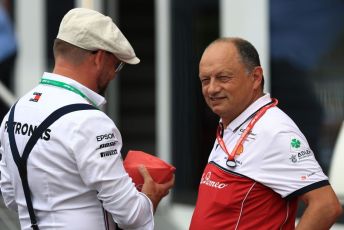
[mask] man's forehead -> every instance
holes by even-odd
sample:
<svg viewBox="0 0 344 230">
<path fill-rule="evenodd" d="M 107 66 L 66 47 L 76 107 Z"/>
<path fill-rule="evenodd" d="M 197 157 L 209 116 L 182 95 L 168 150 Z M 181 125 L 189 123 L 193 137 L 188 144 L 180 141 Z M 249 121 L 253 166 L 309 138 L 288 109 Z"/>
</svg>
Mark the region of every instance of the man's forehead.
<svg viewBox="0 0 344 230">
<path fill-rule="evenodd" d="M 236 58 L 238 54 L 236 47 L 231 43 L 229 42 L 217 42 L 213 44 L 212 44 L 206 48 L 202 56 L 201 61 L 209 61 L 208 59 L 212 60 L 215 59 L 229 59 Z"/>
<path fill-rule="evenodd" d="M 212 47 L 208 47 L 204 52 L 201 59 L 199 64 L 199 68 L 207 67 L 208 66 L 214 66 L 214 67 L 218 65 L 220 66 L 224 65 L 229 66 L 234 64 L 239 64 L 240 60 L 239 55 L 234 45 L 226 44 L 224 44 L 224 46 L 220 44 L 219 45 L 213 44 Z"/>
</svg>

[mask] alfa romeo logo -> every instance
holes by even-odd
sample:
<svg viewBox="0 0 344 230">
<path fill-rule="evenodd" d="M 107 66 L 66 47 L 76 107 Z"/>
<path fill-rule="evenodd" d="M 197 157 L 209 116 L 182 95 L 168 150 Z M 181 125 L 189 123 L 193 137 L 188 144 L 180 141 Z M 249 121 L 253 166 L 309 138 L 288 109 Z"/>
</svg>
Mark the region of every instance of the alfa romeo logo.
<svg viewBox="0 0 344 230">
<path fill-rule="evenodd" d="M 301 142 L 299 140 L 294 138 L 294 139 L 291 140 L 291 146 L 294 148 L 299 148 L 301 144 Z"/>
</svg>

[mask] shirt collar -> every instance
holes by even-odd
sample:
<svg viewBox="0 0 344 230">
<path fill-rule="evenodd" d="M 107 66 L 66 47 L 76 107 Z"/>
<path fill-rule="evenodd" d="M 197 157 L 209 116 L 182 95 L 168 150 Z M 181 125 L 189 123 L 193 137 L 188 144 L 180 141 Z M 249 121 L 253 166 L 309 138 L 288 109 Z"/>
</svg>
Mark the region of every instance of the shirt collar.
<svg viewBox="0 0 344 230">
<path fill-rule="evenodd" d="M 232 132 L 244 123 L 245 121 L 262 107 L 267 104 L 271 102 L 272 98 L 271 100 L 270 94 L 266 93 L 268 94 L 266 94 L 259 98 L 255 101 L 248 107 L 237 117 L 230 123 L 229 124 L 225 129 L 230 129 Z"/>
<path fill-rule="evenodd" d="M 96 106 L 100 108 L 102 106 L 105 104 L 106 104 L 106 99 L 102 96 L 83 85 L 76 81 L 70 78 L 60 75 L 52 73 L 47 73 L 46 71 L 43 75 L 43 78 L 58 81 L 63 82 L 76 88 L 79 90 L 90 99 L 94 102 Z"/>
</svg>

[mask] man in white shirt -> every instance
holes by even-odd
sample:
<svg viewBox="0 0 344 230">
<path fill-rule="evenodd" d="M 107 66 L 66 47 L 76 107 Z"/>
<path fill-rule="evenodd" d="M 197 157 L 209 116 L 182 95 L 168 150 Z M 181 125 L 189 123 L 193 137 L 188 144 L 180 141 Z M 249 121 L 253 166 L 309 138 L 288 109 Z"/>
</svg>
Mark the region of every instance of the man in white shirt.
<svg viewBox="0 0 344 230">
<path fill-rule="evenodd" d="M 22 229 L 81 229 L 85 230 L 108 229 L 112 221 L 108 221 L 109 214 L 121 229 L 154 229 L 153 214 L 160 200 L 167 195 L 174 182 L 174 178 L 166 184 L 158 184 L 154 182 L 145 167 L 138 168 L 144 179 L 143 192 L 138 192 L 123 166 L 120 152 L 122 145 L 121 134 L 111 119 L 99 109 L 105 102 L 103 95 L 110 81 L 115 78 L 124 63 L 137 64 L 139 60 L 130 44 L 111 19 L 93 10 L 77 8 L 68 12 L 62 20 L 54 47 L 55 65 L 53 73 L 44 73 L 39 85 L 18 100 L 3 120 L 0 131 L 2 160 L 0 165 L 1 175 L 1 191 L 6 205 L 10 208 L 18 211 Z M 33 208 L 30 212 L 30 202 Z"/>
</svg>

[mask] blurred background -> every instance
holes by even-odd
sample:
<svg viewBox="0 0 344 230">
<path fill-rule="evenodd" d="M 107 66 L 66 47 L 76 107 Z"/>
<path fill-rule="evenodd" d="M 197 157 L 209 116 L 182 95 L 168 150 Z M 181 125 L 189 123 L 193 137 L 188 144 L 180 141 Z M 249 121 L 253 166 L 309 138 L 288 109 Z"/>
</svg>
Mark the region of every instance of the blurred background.
<svg viewBox="0 0 344 230">
<path fill-rule="evenodd" d="M 87 0 L 1 0 L 0 17 L 0 121 L 6 113 L 13 102 L 36 84 L 44 71 L 51 71 L 53 66 L 52 46 L 62 17 L 70 9 L 76 7 L 85 7 L 98 10 L 111 17 L 131 43 L 142 63 L 132 66 L 126 65 L 118 77 L 110 86 L 106 96 L 108 103 L 105 110 L 116 123 L 121 132 L 124 144 L 122 153 L 124 158 L 128 150 L 142 150 L 158 156 L 176 166 L 176 184 L 170 196 L 164 199 L 156 214 L 156 229 L 171 230 L 188 229 L 196 198 L 199 181 L 215 138 L 215 132 L 218 119 L 207 107 L 203 100 L 198 74 L 198 65 L 202 52 L 209 43 L 219 37 L 226 36 L 240 36 L 250 41 L 258 50 L 264 71 L 266 86 L 265 90 L 280 100 L 279 106 L 295 121 L 307 138 L 317 158 L 343 204 L 344 190 L 343 168 L 341 164 L 344 160 L 344 0 L 261 0 L 257 1 L 243 0 L 239 1 L 231 0 Z M 0 197 L 0 230 L 19 230 L 17 216 L 5 208 Z M 344 229 L 344 216 L 343 215 L 332 229 Z"/>
</svg>

